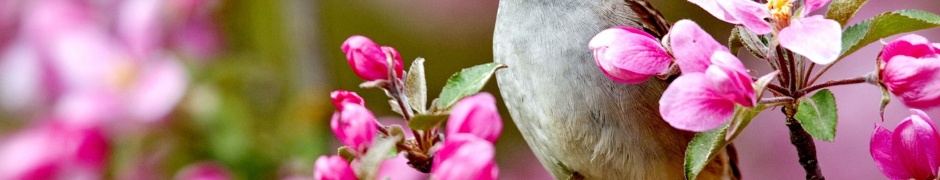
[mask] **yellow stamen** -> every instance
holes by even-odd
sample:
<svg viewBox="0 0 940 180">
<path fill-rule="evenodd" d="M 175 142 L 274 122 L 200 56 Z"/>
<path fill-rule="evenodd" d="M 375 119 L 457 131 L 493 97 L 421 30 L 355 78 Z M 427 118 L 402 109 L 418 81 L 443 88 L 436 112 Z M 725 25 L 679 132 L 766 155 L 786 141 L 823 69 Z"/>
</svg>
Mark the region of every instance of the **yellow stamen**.
<svg viewBox="0 0 940 180">
<path fill-rule="evenodd" d="M 769 0 L 767 4 L 769 11 L 770 9 L 771 17 L 777 25 L 778 30 L 788 26 L 791 16 L 793 3 L 789 0 Z"/>
</svg>

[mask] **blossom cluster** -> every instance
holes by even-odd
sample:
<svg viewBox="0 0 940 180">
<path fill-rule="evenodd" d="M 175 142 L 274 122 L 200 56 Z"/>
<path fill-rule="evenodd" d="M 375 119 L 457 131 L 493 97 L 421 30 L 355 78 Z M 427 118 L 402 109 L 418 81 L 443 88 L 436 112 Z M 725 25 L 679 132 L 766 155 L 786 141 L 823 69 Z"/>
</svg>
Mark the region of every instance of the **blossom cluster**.
<svg viewBox="0 0 940 180">
<path fill-rule="evenodd" d="M 430 175 L 434 179 L 497 179 L 498 171 L 495 162 L 495 149 L 494 145 L 502 130 L 502 121 L 495 105 L 495 98 L 489 93 L 480 93 L 462 99 L 450 109 L 443 137 L 438 136 L 436 128 L 431 130 L 410 130 L 416 136 L 410 136 L 408 140 L 400 140 L 396 143 L 401 151 L 396 158 L 384 160 L 377 173 L 377 178 L 404 179 L 414 179 L 423 177 L 403 174 L 414 174 L 415 169 L 403 170 L 399 167 L 406 166 L 405 161 L 410 165 L 421 164 L 411 157 L 431 155 Z M 339 155 L 323 156 L 317 159 L 314 169 L 314 178 L 320 180 L 334 180 L 366 178 L 361 166 L 363 157 L 370 152 L 380 138 L 393 139 L 392 127 L 380 124 L 376 117 L 365 105 L 365 100 L 354 92 L 338 90 L 331 93 L 330 97 L 337 110 L 331 118 L 330 127 L 333 133 L 353 157 L 344 157 Z M 352 36 L 344 42 L 341 49 L 346 53 L 347 61 L 357 75 L 366 81 L 383 82 L 388 84 L 401 83 L 404 74 L 401 57 L 393 47 L 380 46 L 364 36 Z M 404 104 L 403 99 L 395 89 L 396 85 L 381 86 L 392 99 Z M 408 142 L 414 142 L 425 135 L 429 135 L 433 140 L 429 146 L 414 146 Z M 410 109 L 399 109 L 407 121 L 413 117 Z"/>
<path fill-rule="evenodd" d="M 214 0 L 117 0 L 95 1 L 73 0 L 11 0 L 0 2 L 0 76 L 0 103 L 6 111 L 21 117 L 38 117 L 23 130 L 5 137 L 0 145 L 0 179 L 57 179 L 61 178 L 102 179 L 109 157 L 109 137 L 119 135 L 122 129 L 140 124 L 162 122 L 184 96 L 189 81 L 184 59 L 206 59 L 218 51 L 220 40 L 211 17 Z"/>
<path fill-rule="evenodd" d="M 842 25 L 836 21 L 820 15 L 809 14 L 829 4 L 829 0 L 770 0 L 765 3 L 748 0 L 689 0 L 720 20 L 737 25 L 742 34 L 755 36 L 757 40 L 745 45 L 755 55 L 766 59 L 775 72 L 767 73 L 766 77 L 779 79 L 779 85 L 756 83 L 751 73 L 729 49 L 716 41 L 693 21 L 683 20 L 676 22 L 662 39 L 653 36 L 642 29 L 620 26 L 601 31 L 588 43 L 596 63 L 602 72 L 613 81 L 629 84 L 643 83 L 652 77 L 668 79 L 677 75 L 662 95 L 659 106 L 661 117 L 674 128 L 697 132 L 711 131 L 735 119 L 735 110 L 754 108 L 759 105 L 796 107 L 797 102 L 807 93 L 826 87 L 836 85 L 840 82 L 817 85 L 809 77 L 815 65 L 827 65 L 820 75 L 839 59 L 843 52 Z M 940 106 L 940 43 L 932 43 L 921 35 L 909 34 L 886 44 L 877 60 L 876 72 L 847 82 L 877 84 L 902 101 L 915 114 L 901 122 L 894 134 L 878 124 L 872 137 L 871 152 L 882 171 L 889 177 L 895 179 L 936 179 L 940 168 L 940 136 L 928 116 L 920 110 Z M 763 102 L 761 91 L 771 91 L 777 98 Z M 805 74 L 804 58 L 813 63 Z"/>
</svg>

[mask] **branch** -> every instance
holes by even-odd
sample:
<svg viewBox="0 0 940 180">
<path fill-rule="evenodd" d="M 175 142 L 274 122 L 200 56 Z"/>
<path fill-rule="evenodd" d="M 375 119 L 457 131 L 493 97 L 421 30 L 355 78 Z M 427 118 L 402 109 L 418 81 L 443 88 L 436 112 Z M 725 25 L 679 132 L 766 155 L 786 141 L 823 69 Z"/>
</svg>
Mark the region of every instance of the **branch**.
<svg viewBox="0 0 940 180">
<path fill-rule="evenodd" d="M 787 117 L 786 123 L 790 132 L 790 138 L 791 142 L 796 148 L 798 152 L 799 161 L 806 173 L 806 179 L 811 180 L 823 180 L 825 179 L 818 164 L 818 160 L 816 156 L 816 150 L 814 142 L 811 136 L 804 130 L 802 126 L 794 117 L 796 111 L 792 104 L 781 109 Z"/>
<path fill-rule="evenodd" d="M 868 77 L 864 76 L 860 76 L 862 77 L 858 77 L 849 79 L 838 80 L 828 81 L 824 83 L 820 84 L 813 85 L 802 89 L 797 92 L 795 97 L 799 97 L 814 91 L 817 90 L 829 87 L 841 85 L 856 84 L 868 82 Z"/>
</svg>

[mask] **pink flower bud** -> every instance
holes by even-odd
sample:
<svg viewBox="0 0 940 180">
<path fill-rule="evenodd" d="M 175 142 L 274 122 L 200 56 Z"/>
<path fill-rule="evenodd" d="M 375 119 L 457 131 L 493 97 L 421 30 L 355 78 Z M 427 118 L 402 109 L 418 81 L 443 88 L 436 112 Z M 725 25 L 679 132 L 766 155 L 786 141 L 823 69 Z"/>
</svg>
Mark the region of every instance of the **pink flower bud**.
<svg viewBox="0 0 940 180">
<path fill-rule="evenodd" d="M 50 119 L 37 126 L 33 126 L 6 139 L 0 145 L 0 168 L 0 179 L 59 179 L 69 177 L 78 177 L 86 179 L 99 179 L 103 173 L 103 169 L 107 158 L 108 144 L 103 134 L 99 128 L 74 125 L 55 119 Z"/>
<path fill-rule="evenodd" d="M 498 169 L 495 163 L 495 148 L 491 143 L 485 140 L 469 134 L 455 134 L 457 135 L 447 137 L 442 148 L 435 153 L 432 166 L 431 173 L 433 179 L 444 180 L 474 179 L 481 180 L 495 180 L 498 176 Z"/>
<path fill-rule="evenodd" d="M 332 92 L 331 92 L 330 96 L 333 102 L 333 103 L 338 110 L 342 110 L 344 102 L 345 103 L 350 103 L 362 105 L 365 106 L 364 101 L 359 95 L 354 92 L 347 91 L 343 90 L 337 90 Z"/>
<path fill-rule="evenodd" d="M 315 163 L 314 172 L 314 180 L 356 180 L 357 178 L 350 165 L 346 160 L 339 156 L 333 155 L 335 156 L 322 156 L 317 159 Z"/>
<path fill-rule="evenodd" d="M 395 65 L 394 69 L 397 76 L 399 78 L 404 74 L 401 57 L 394 48 L 385 46 L 381 47 L 368 38 L 363 36 L 356 35 L 347 39 L 343 44 L 341 48 L 344 53 L 346 53 L 347 61 L 357 75 L 364 80 L 371 81 L 384 79 L 388 79 L 388 64 L 386 58 L 386 52 L 391 54 Z"/>
<path fill-rule="evenodd" d="M 925 38 L 918 35 L 912 34 L 900 38 L 885 45 L 880 58 L 883 62 L 881 69 L 881 80 L 888 90 L 898 97 L 903 103 L 910 107 L 917 108 L 928 108 L 935 107 L 940 104 L 940 51 Z"/>
<path fill-rule="evenodd" d="M 428 179 L 427 174 L 422 172 L 418 171 L 407 164 L 409 160 L 404 156 L 404 153 L 399 153 L 395 158 L 387 159 L 382 162 L 376 177 L 379 179 L 404 180 L 417 180 Z"/>
<path fill-rule="evenodd" d="M 458 134 L 471 134 L 491 142 L 495 142 L 500 135 L 503 125 L 495 103 L 495 99 L 490 93 L 481 93 L 463 99 L 453 106 L 453 107 L 446 126 L 446 132 L 448 137 Z"/>
<path fill-rule="evenodd" d="M 589 48 L 593 50 L 594 58 L 597 64 L 606 76 L 618 82 L 632 84 L 636 84 L 644 82 L 651 76 L 663 73 L 668 70 L 673 58 L 668 53 L 665 48 L 661 46 L 660 41 L 651 35 L 639 29 L 622 26 L 617 27 L 605 30 L 595 35 L 589 43 Z"/>
<path fill-rule="evenodd" d="M 375 116 L 365 107 L 359 104 L 349 103 L 344 103 L 343 106 L 339 112 L 334 114 L 331 121 L 331 128 L 333 132 L 342 143 L 358 153 L 364 153 L 368 147 L 372 144 L 377 135 L 377 123 Z"/>
<path fill-rule="evenodd" d="M 709 65 L 713 54 L 718 51 L 722 51 L 729 52 L 728 48 L 717 42 L 711 35 L 704 31 L 701 27 L 691 20 L 680 20 L 674 24 L 668 35 L 672 52 L 676 58 L 676 62 L 683 73 L 688 73 L 705 72 Z"/>
<path fill-rule="evenodd" d="M 895 179 L 936 179 L 938 174 L 938 167 L 940 167 L 940 134 L 930 118 L 923 111 L 916 109 L 910 109 L 913 115 L 901 121 L 893 133 L 880 125 L 876 125 L 871 141 L 870 150 L 872 156 L 879 168 L 888 178 Z"/>
<path fill-rule="evenodd" d="M 726 51 L 718 51 L 711 57 L 711 64 L 704 73 L 688 73 L 684 74 L 671 83 L 664 93 L 660 101 L 660 112 L 664 120 L 677 129 L 699 132 L 707 131 L 716 128 L 729 121 L 734 113 L 735 105 L 739 104 L 746 107 L 753 107 L 756 99 L 751 77 L 738 59 Z"/>
<path fill-rule="evenodd" d="M 225 167 L 220 164 L 212 162 L 202 162 L 200 163 L 192 164 L 187 166 L 182 170 L 178 172 L 175 179 L 180 180 L 225 180 L 232 179 L 230 173 Z"/>
</svg>

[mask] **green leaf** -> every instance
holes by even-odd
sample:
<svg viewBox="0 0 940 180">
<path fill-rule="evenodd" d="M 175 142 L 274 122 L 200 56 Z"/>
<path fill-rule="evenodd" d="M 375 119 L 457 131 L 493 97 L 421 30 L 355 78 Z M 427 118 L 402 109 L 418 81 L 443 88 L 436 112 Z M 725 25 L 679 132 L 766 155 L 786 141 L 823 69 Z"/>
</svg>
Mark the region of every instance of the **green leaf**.
<svg viewBox="0 0 940 180">
<path fill-rule="evenodd" d="M 819 91 L 808 99 L 801 99 L 795 117 L 809 134 L 818 139 L 830 142 L 834 140 L 838 116 L 834 95 L 827 88 Z"/>
<path fill-rule="evenodd" d="M 437 104 L 438 110 L 448 110 L 451 106 L 464 97 L 475 94 L 480 91 L 492 76 L 497 69 L 503 68 L 507 67 L 501 63 L 491 63 L 483 64 L 464 69 L 450 77 L 443 89 L 439 97 L 439 103 Z"/>
<path fill-rule="evenodd" d="M 767 46 L 758 35 L 747 29 L 742 26 L 737 26 L 732 29 L 730 42 L 729 43 L 729 47 L 731 47 L 733 54 L 737 55 L 738 49 L 743 47 L 758 58 L 763 59 L 765 58 L 764 52 L 767 52 Z"/>
<path fill-rule="evenodd" d="M 730 123 L 721 126 L 713 130 L 704 132 L 697 133 L 690 143 L 686 151 L 685 157 L 684 168 L 687 179 L 694 180 L 701 171 L 708 163 L 712 159 L 717 155 L 722 148 L 728 144 L 728 143 L 725 139 Z"/>
<path fill-rule="evenodd" d="M 380 166 L 382 162 L 386 159 L 390 158 L 389 154 L 397 153 L 397 149 L 395 147 L 396 144 L 404 138 L 401 136 L 394 136 L 386 138 L 378 138 L 374 143 L 369 149 L 367 153 L 362 157 L 361 162 L 361 170 L 359 176 L 362 179 L 375 179 Z"/>
<path fill-rule="evenodd" d="M 424 62 L 425 60 L 422 58 L 417 58 L 412 64 L 407 74 L 405 82 L 405 90 L 408 100 L 410 107 L 419 113 L 426 113 L 427 103 L 427 89 L 425 73 Z"/>
<path fill-rule="evenodd" d="M 352 162 L 356 157 L 356 155 L 350 151 L 348 147 L 346 146 L 342 146 L 337 149 L 337 153 L 339 156 L 344 158 L 348 162 Z"/>
<path fill-rule="evenodd" d="M 835 20 L 844 27 L 848 22 L 856 13 L 868 0 L 833 0 L 831 3 L 829 8 L 826 14 L 826 18 Z"/>
<path fill-rule="evenodd" d="M 767 108 L 765 105 L 758 105 L 753 108 L 749 108 L 738 106 L 736 107 L 734 116 L 730 122 L 715 129 L 710 131 L 697 133 L 690 143 L 686 152 L 685 157 L 684 168 L 687 179 L 695 179 L 708 163 L 719 154 L 721 150 L 735 139 L 751 121 L 754 117 Z"/>
<path fill-rule="evenodd" d="M 888 12 L 880 14 L 872 18 L 851 26 L 847 28 L 843 31 L 842 44 L 843 45 L 841 58 L 853 53 L 863 47 L 871 43 L 893 35 L 936 27 L 940 26 L 940 16 L 928 12 L 916 10 L 900 10 L 898 11 Z"/>
<path fill-rule="evenodd" d="M 431 113 L 429 114 L 418 114 L 414 117 L 408 122 L 408 126 L 415 130 L 428 130 L 439 125 L 448 119 L 449 114 L 445 113 Z"/>
</svg>

